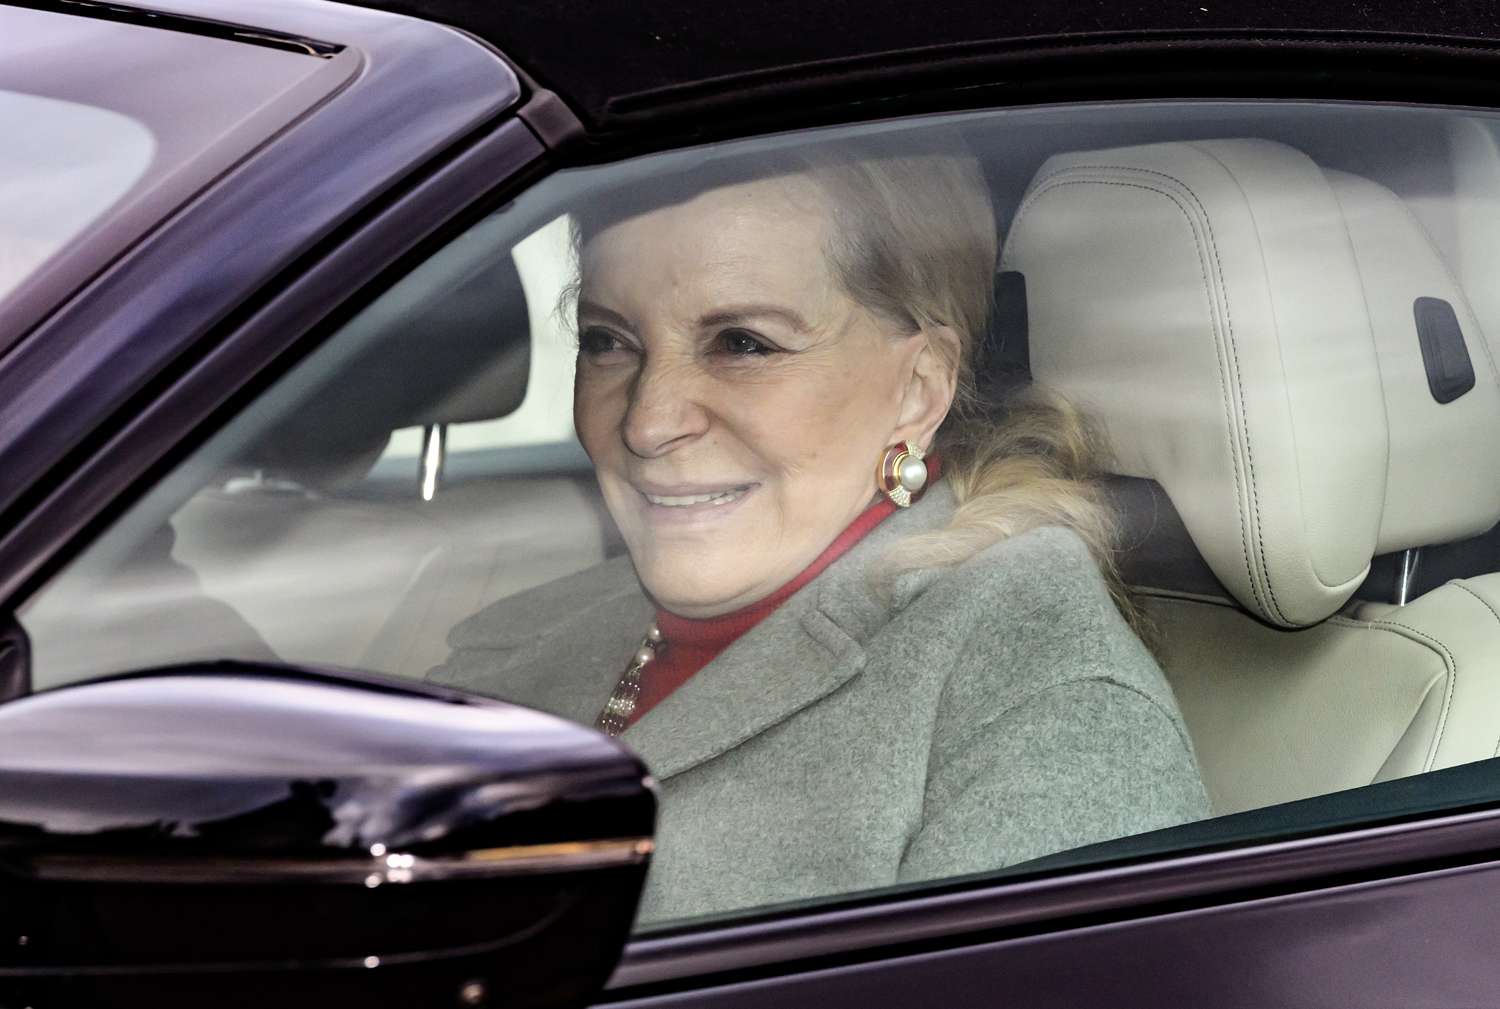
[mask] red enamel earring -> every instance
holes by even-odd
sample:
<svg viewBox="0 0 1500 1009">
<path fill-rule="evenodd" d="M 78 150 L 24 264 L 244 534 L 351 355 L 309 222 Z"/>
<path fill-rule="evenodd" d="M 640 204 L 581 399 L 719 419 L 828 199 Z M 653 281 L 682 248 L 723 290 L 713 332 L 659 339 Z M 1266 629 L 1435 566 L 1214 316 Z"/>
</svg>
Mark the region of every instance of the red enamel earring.
<svg viewBox="0 0 1500 1009">
<path fill-rule="evenodd" d="M 881 458 L 877 471 L 877 487 L 899 507 L 907 507 L 920 496 L 928 481 L 928 471 L 923 450 L 908 441 L 903 441 L 888 448 Z"/>
</svg>

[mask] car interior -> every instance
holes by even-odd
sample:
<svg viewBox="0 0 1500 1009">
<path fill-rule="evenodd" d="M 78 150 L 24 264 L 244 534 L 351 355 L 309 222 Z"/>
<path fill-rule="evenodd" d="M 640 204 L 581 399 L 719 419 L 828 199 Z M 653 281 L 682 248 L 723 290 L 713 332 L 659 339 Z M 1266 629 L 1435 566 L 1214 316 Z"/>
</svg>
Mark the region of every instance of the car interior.
<svg viewBox="0 0 1500 1009">
<path fill-rule="evenodd" d="M 1233 812 L 1494 756 L 1500 675 L 1492 659 L 1500 642 L 1500 577 L 1479 569 L 1418 595 L 1356 598 L 1376 555 L 1398 554 L 1480 535 L 1500 521 L 1500 463 L 1484 435 L 1500 424 L 1500 394 L 1490 350 L 1462 288 L 1401 198 L 1375 180 L 1320 166 L 1304 152 L 1269 139 L 1234 139 L 1163 143 L 1056 155 L 1041 168 L 1012 224 L 1003 264 L 1027 277 L 1032 372 L 1036 380 L 1084 404 L 1103 430 L 1119 475 L 1154 482 L 1165 498 L 1139 496 L 1164 512 L 1167 501 L 1219 587 L 1157 567 L 1156 578 L 1133 577 L 1162 636 L 1161 659 L 1182 705 L 1216 810 Z M 1442 321 L 1423 320 L 1423 303 L 1442 305 Z"/>
<path fill-rule="evenodd" d="M 1152 645 L 1179 698 L 1216 814 L 1238 812 L 1500 755 L 1500 490 L 1500 379 L 1489 334 L 1500 333 L 1500 151 L 1495 120 L 1462 112 L 1323 105 L 1145 103 L 1101 108 L 1038 109 L 955 118 L 987 171 L 1004 241 L 984 386 L 999 391 L 1033 380 L 1076 403 L 1102 433 L 1121 530 L 1120 566 L 1155 630 Z M 446 632 L 477 610 L 624 552 L 576 443 L 484 435 L 534 394 L 540 359 L 572 355 L 557 338 L 559 286 L 525 282 L 534 271 L 508 229 L 480 227 L 353 320 L 355 351 L 294 393 L 277 421 L 218 461 L 211 480 L 171 513 L 171 535 L 112 576 L 135 588 L 110 620 L 126 627 L 172 583 L 220 607 L 199 633 L 177 632 L 153 659 L 164 663 L 221 650 L 226 608 L 243 621 L 243 636 L 281 658 L 419 677 L 446 657 Z M 69 655 L 69 593 L 53 593 L 29 614 L 40 686 L 109 670 L 99 647 Z"/>
</svg>

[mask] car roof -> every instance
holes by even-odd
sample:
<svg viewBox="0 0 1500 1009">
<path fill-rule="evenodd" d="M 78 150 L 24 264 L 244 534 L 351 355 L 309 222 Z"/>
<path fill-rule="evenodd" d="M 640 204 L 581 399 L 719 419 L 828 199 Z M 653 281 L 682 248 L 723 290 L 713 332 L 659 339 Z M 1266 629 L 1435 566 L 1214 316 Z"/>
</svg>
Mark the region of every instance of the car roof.
<svg viewBox="0 0 1500 1009">
<path fill-rule="evenodd" d="M 362 0 L 370 5 L 453 25 L 492 43 L 535 81 L 561 95 L 591 132 L 606 133 L 665 119 L 698 119 L 698 127 L 711 129 L 716 99 L 755 102 L 786 115 L 793 100 L 875 81 L 890 81 L 889 96 L 911 90 L 911 78 L 940 74 L 959 84 L 992 84 L 998 72 L 1016 86 L 1027 84 L 1027 64 L 1016 65 L 1015 56 L 1044 52 L 1078 61 L 1102 50 L 1143 49 L 1157 54 L 1138 67 L 1143 71 L 1193 52 L 1211 52 L 1216 66 L 1227 49 L 1256 59 L 1262 67 L 1302 56 L 1310 71 L 1328 74 L 1328 50 L 1436 55 L 1491 56 L 1500 37 L 1500 8 L 1488 0 L 1121 0 L 1073 0 L 1069 3 L 962 0 L 925 3 L 897 0 L 758 0 L 752 4 L 708 3 L 701 0 L 634 0 L 630 3 L 571 0 Z M 1413 71 L 1409 60 L 1394 70 Z"/>
</svg>

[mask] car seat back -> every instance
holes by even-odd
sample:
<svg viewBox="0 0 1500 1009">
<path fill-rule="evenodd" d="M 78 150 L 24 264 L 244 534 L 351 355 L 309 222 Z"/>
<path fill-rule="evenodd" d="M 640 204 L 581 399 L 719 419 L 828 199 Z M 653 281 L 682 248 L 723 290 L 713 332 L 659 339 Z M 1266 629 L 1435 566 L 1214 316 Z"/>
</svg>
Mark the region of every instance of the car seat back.
<svg viewBox="0 0 1500 1009">
<path fill-rule="evenodd" d="M 1363 178 L 1324 170 L 1293 148 L 1258 139 L 1160 144 L 1054 156 L 1041 168 L 1022 203 L 1006 242 L 1002 267 L 1025 277 L 1031 370 L 1036 381 L 1072 399 L 1099 427 L 1115 473 L 1156 483 L 1212 577 L 1185 585 L 1143 585 L 1143 605 L 1162 633 L 1159 654 L 1184 710 L 1211 797 L 1220 812 L 1250 808 L 1493 755 L 1500 730 L 1500 620 L 1476 602 L 1494 594 L 1486 578 L 1442 587 L 1402 608 L 1353 601 L 1375 557 L 1481 534 L 1500 520 L 1500 456 L 1488 446 L 1500 428 L 1500 378 L 1465 297 L 1430 241 L 1395 194 Z"/>
</svg>

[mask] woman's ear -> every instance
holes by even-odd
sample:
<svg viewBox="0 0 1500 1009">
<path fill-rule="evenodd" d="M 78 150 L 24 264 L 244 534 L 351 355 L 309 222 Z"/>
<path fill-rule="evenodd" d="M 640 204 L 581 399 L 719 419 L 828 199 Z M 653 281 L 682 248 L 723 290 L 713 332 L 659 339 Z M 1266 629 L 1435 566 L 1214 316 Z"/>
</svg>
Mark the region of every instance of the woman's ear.
<svg viewBox="0 0 1500 1009">
<path fill-rule="evenodd" d="M 924 327 L 915 338 L 921 344 L 913 359 L 892 442 L 905 440 L 926 448 L 931 446 L 935 433 L 947 415 L 956 394 L 957 370 L 961 352 L 961 343 L 956 332 L 947 326 Z"/>
</svg>

